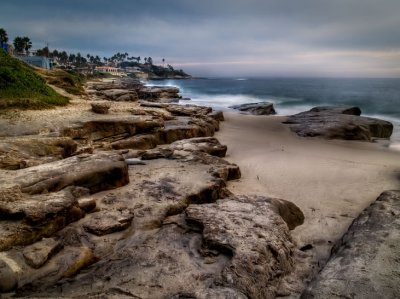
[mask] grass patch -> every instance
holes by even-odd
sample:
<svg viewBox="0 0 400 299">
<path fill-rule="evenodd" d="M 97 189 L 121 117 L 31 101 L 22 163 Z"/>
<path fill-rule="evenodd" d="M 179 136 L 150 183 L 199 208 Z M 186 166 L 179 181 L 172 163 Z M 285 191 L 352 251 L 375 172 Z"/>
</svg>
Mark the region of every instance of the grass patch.
<svg viewBox="0 0 400 299">
<path fill-rule="evenodd" d="M 33 68 L 22 62 L 10 56 L 0 49 L 0 109 L 13 108 L 35 109 L 48 108 L 58 105 L 65 105 L 69 102 L 68 98 L 60 95 L 47 85 L 45 79 L 38 75 Z"/>
<path fill-rule="evenodd" d="M 84 76 L 74 71 L 69 71 L 59 69 L 53 70 L 48 71 L 40 70 L 39 73 L 46 79 L 47 83 L 58 87 L 65 90 L 67 92 L 74 95 L 81 95 L 85 94 L 83 87 L 85 80 Z"/>
</svg>

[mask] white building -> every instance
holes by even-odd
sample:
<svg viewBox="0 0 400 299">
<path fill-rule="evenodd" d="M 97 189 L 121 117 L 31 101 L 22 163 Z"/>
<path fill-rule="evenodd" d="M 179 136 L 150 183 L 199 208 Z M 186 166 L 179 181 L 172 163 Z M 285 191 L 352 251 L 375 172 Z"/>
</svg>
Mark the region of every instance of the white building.
<svg viewBox="0 0 400 299">
<path fill-rule="evenodd" d="M 105 73 L 110 74 L 116 76 L 127 76 L 126 72 L 122 69 L 108 66 L 97 66 L 95 69 L 96 72 Z"/>
</svg>

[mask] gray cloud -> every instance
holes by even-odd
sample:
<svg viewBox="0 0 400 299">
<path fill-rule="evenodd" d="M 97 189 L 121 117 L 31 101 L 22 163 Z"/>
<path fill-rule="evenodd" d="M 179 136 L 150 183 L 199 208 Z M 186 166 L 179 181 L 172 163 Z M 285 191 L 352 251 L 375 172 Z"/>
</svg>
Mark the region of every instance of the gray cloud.
<svg viewBox="0 0 400 299">
<path fill-rule="evenodd" d="M 39 0 L 35 1 L 13 0 L 2 0 L 0 7 L 0 27 L 6 28 L 10 36 L 29 35 L 38 48 L 49 42 L 51 47 L 77 52 L 110 55 L 117 51 L 128 51 L 131 55 L 152 56 L 157 62 L 164 58 L 171 63 L 184 68 L 197 75 L 280 75 L 373 76 L 400 76 L 400 39 L 399 22 L 400 0 L 334 0 L 304 0 L 300 1 L 284 0 L 205 0 L 201 1 L 183 0 L 135 0 L 95 0 Z"/>
</svg>

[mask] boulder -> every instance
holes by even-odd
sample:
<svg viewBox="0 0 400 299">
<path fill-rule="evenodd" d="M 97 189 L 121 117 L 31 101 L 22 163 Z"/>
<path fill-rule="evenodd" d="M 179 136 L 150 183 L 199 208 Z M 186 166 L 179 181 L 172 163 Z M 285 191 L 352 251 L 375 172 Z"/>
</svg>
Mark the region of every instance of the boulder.
<svg viewBox="0 0 400 299">
<path fill-rule="evenodd" d="M 60 242 L 55 240 L 51 238 L 44 238 L 42 240 L 24 248 L 23 253 L 26 263 L 30 266 L 34 268 L 39 268 L 45 264 L 54 254 L 61 250 L 62 246 Z"/>
<path fill-rule="evenodd" d="M 272 103 L 266 102 L 259 102 L 257 103 L 252 103 L 230 106 L 229 108 L 235 109 L 240 111 L 255 115 L 272 115 L 276 114 L 276 112 L 274 108 Z"/>
<path fill-rule="evenodd" d="M 293 115 L 288 117 L 284 123 L 290 125 L 291 130 L 300 136 L 305 137 L 320 137 L 328 139 L 363 140 L 370 141 L 374 138 L 389 138 L 393 130 L 393 126 L 390 122 L 373 118 L 365 117 L 360 116 L 361 110 L 357 107 L 350 107 L 344 106 L 342 107 L 316 107 L 308 111 Z"/>
<path fill-rule="evenodd" d="M 100 236 L 127 229 L 130 225 L 134 216 L 128 212 L 130 211 L 115 211 L 117 210 L 112 211 L 108 210 L 109 211 L 102 211 L 94 213 L 90 219 L 83 224 L 84 229 L 89 232 L 98 236 Z"/>
<path fill-rule="evenodd" d="M 227 146 L 221 145 L 219 141 L 213 137 L 199 137 L 197 138 L 193 138 L 176 141 L 170 144 L 168 148 L 175 150 L 181 150 L 193 152 L 193 151 L 198 152 L 204 152 L 209 154 L 213 156 L 221 157 L 225 157 L 227 149 Z"/>
<path fill-rule="evenodd" d="M 216 120 L 217 121 L 224 121 L 224 116 L 222 111 L 212 111 L 212 112 L 208 114 L 208 116 Z"/>
<path fill-rule="evenodd" d="M 386 191 L 381 194 L 378 199 L 367 208 L 355 219 L 342 239 L 333 247 L 331 257 L 325 266 L 300 297 L 302 298 L 400 298 L 399 276 L 400 262 L 399 258 L 400 252 L 400 224 L 399 220 L 400 210 L 400 191 Z"/>
<path fill-rule="evenodd" d="M 157 100 L 161 98 L 180 98 L 179 93 L 179 89 L 175 87 L 167 86 L 149 86 L 151 87 L 147 87 L 141 88 L 138 92 L 138 96 L 140 99 L 152 101 Z"/>
<path fill-rule="evenodd" d="M 101 114 L 108 114 L 109 110 L 111 106 L 111 104 L 106 102 L 100 102 L 98 103 L 93 103 L 91 104 L 92 110 L 94 113 Z"/>
<path fill-rule="evenodd" d="M 17 273 L 15 273 L 9 264 L 4 259 L 4 257 L 0 256 L 0 293 L 4 293 L 13 291 L 18 285 L 18 280 Z"/>
</svg>

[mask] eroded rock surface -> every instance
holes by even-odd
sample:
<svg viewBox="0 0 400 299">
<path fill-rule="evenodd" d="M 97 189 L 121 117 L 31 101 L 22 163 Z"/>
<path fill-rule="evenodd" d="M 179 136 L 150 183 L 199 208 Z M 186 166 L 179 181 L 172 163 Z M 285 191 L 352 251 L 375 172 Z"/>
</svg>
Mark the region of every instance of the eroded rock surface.
<svg viewBox="0 0 400 299">
<path fill-rule="evenodd" d="M 365 117 L 360 116 L 361 110 L 357 107 L 317 107 L 305 112 L 290 116 L 284 123 L 290 125 L 291 130 L 300 136 L 305 137 L 320 137 L 330 139 L 361 140 L 370 141 L 374 138 L 389 138 L 393 130 L 393 126 L 390 122 L 373 118 Z"/>
<path fill-rule="evenodd" d="M 230 108 L 255 115 L 272 115 L 276 114 L 276 112 L 274 108 L 272 103 L 266 102 L 260 102 L 258 103 L 250 103 L 246 104 L 236 105 L 229 107 Z"/>
<path fill-rule="evenodd" d="M 71 156 L 77 149 L 77 143 L 70 138 L 64 137 L 23 136 L 17 137 L 0 138 L 0 169 L 14 170 L 28 167 L 50 162 Z"/>
<path fill-rule="evenodd" d="M 135 101 L 139 100 L 172 102 L 179 101 L 180 96 L 178 88 L 169 86 L 145 86 L 138 80 L 130 78 L 123 78 L 121 79 L 115 79 L 110 82 L 91 82 L 87 85 L 86 90 L 88 94 L 103 99 L 113 101 Z"/>
<path fill-rule="evenodd" d="M 319 274 L 302 295 L 301 298 L 364 298 L 368 299 L 379 298 L 400 298 L 400 292 L 399 280 L 400 274 L 400 263 L 399 258 L 400 250 L 398 245 L 400 241 L 400 191 L 386 191 L 380 195 L 378 199 L 361 213 L 359 217 L 354 220 L 347 232 L 333 249 L 331 258 Z"/>
<path fill-rule="evenodd" d="M 115 100 L 107 115 L 94 114 L 88 104 L 83 118 L 73 117 L 61 127 L 59 123 L 44 131 L 45 136 L 32 136 L 33 140 L 43 138 L 65 140 L 71 147 L 56 145 L 54 157 L 46 153 L 53 160 L 38 158 L 35 165 L 13 166 L 13 170 L 0 170 L 0 292 L 14 292 L 18 297 L 115 298 L 274 298 L 284 287 L 280 284 L 293 269 L 295 248 L 288 231 L 303 222 L 304 216 L 295 205 L 287 201 L 259 196 L 233 196 L 227 187 L 227 181 L 239 179 L 241 175 L 239 167 L 224 160 L 227 148 L 212 137 L 224 115 L 208 107 L 168 104 L 179 97 L 177 88 L 145 87 L 136 80 L 123 79 L 110 82 L 98 82 L 87 85 L 90 100 Z M 20 155 L 24 153 L 21 146 L 15 149 Z M 31 160 L 38 155 L 28 151 Z M 148 100 L 136 103 L 136 97 Z"/>
<path fill-rule="evenodd" d="M 165 218 L 158 229 L 150 229 L 141 234 L 128 234 L 116 244 L 117 250 L 107 257 L 88 268 L 86 272 L 69 281 L 62 283 L 61 288 L 46 289 L 46 294 L 51 296 L 81 298 L 86 297 L 93 298 L 101 294 L 112 296 L 127 296 L 145 298 L 274 298 L 280 281 L 293 267 L 292 253 L 294 248 L 285 221 L 276 213 L 275 200 L 266 198 L 232 197 L 213 203 L 201 205 L 189 205 L 186 212 Z"/>
<path fill-rule="evenodd" d="M 93 298 L 101 294 L 109 296 L 137 296 L 143 298 L 180 298 L 184 297 L 201 298 L 274 298 L 281 280 L 293 267 L 293 246 L 288 229 L 301 224 L 302 212 L 292 204 L 282 200 L 260 197 L 233 197 L 226 187 L 226 181 L 240 177 L 240 171 L 238 167 L 220 158 L 227 150 L 215 139 L 210 137 L 190 139 L 135 153 L 138 158 L 149 157 L 145 165 L 132 164 L 128 166 L 130 183 L 117 189 L 91 194 L 80 192 L 78 198 L 73 200 L 75 209 L 79 209 L 84 215 L 52 235 L 54 240 L 64 247 L 56 253 L 47 255 L 46 261 L 36 268 L 32 268 L 19 250 L 15 248 L 5 252 L 15 267 L 11 271 L 11 278 L 15 276 L 17 281 L 10 281 L 8 288 L 17 289 L 18 295 L 23 297 L 46 296 L 54 297 Z M 40 248 L 40 242 L 24 249 L 35 247 Z M 75 275 L 83 268 L 87 268 L 81 274 Z"/>
<path fill-rule="evenodd" d="M 58 241 L 51 238 L 45 238 L 40 241 L 32 245 L 25 247 L 23 251 L 23 255 L 27 264 L 34 268 L 39 268 L 45 264 L 51 257 L 53 255 L 62 249 L 62 244 Z"/>
</svg>

